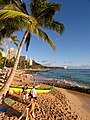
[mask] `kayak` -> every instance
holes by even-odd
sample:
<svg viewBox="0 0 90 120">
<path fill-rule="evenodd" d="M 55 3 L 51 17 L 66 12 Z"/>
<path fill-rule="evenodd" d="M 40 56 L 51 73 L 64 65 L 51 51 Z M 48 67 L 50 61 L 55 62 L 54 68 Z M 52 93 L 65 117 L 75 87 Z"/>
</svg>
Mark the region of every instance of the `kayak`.
<svg viewBox="0 0 90 120">
<path fill-rule="evenodd" d="M 23 88 L 25 86 L 12 86 L 14 85 L 10 86 L 10 87 L 14 87 Z M 32 86 L 28 86 L 28 88 L 33 88 L 33 84 Z M 41 86 L 39 85 L 38 85 L 34 87 L 36 87 L 37 88 Z"/>
<path fill-rule="evenodd" d="M 12 92 L 21 93 L 23 90 L 23 86 L 10 86 L 9 88 L 9 92 L 12 93 Z M 49 87 L 51 88 L 35 88 L 36 92 L 39 93 L 46 93 L 51 91 L 54 87 L 54 86 Z M 28 92 L 29 94 L 32 88 L 33 87 L 31 87 L 28 88 Z M 0 86 L 1 89 L 3 87 L 1 86 Z"/>
<path fill-rule="evenodd" d="M 46 93 L 50 92 L 53 88 L 54 86 L 49 87 L 51 88 L 35 88 L 35 89 L 38 94 L 42 93 Z M 11 91 L 18 93 L 20 93 L 24 90 L 20 87 L 14 86 L 10 86 L 9 89 L 9 91 L 13 92 Z M 28 88 L 27 92 L 28 90 L 28 93 L 31 93 L 29 92 L 33 89 L 32 88 Z"/>
<path fill-rule="evenodd" d="M 8 88 L 12 87 L 11 88 L 13 87 L 18 88 L 23 88 L 25 86 L 15 86 L 12 85 Z M 33 86 L 28 86 L 28 88 L 31 88 L 29 89 L 33 88 Z M 37 87 L 36 88 L 40 87 L 40 85 L 38 85 L 34 87 Z M 0 88 L 2 88 L 2 84 L 0 84 Z"/>
<path fill-rule="evenodd" d="M 13 93 L 13 92 L 17 93 L 21 93 L 23 91 L 23 87 L 15 86 L 10 86 L 9 89 L 9 93 Z M 35 88 L 35 89 L 38 94 L 43 93 L 47 93 L 51 91 L 54 87 L 54 86 L 49 87 L 51 88 Z M 32 88 L 29 87 L 27 91 L 28 91 L 29 94 Z M 3 87 L 1 86 L 0 86 L 1 89 Z"/>
</svg>

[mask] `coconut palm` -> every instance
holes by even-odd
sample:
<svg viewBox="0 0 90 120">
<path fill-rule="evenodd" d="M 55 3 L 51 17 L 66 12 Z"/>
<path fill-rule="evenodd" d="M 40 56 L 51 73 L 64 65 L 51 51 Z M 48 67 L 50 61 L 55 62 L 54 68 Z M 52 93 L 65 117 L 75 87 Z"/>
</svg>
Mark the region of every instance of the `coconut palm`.
<svg viewBox="0 0 90 120">
<path fill-rule="evenodd" d="M 7 82 L 3 88 L 2 89 L 0 93 L 0 97 L 7 92 L 8 88 L 12 82 L 13 77 L 14 77 L 17 66 L 19 59 L 23 44 L 25 43 L 25 39 L 27 44 L 27 49 L 30 41 L 30 38 L 31 34 L 35 34 L 40 37 L 46 42 L 47 41 L 54 50 L 55 48 L 55 46 L 53 42 L 50 38 L 41 28 L 41 27 L 45 27 L 46 28 L 55 30 L 57 32 L 61 33 L 64 27 L 63 28 L 63 24 L 60 23 L 53 20 L 53 17 L 56 11 L 59 9 L 60 5 L 58 4 L 48 2 L 45 0 L 40 0 L 40 3 L 38 0 L 36 1 L 37 0 L 32 0 L 31 7 L 31 9 L 32 17 L 28 15 L 27 11 L 26 10 L 25 4 L 21 4 L 22 11 L 21 9 L 21 11 L 11 10 L 0 10 L 0 14 L 1 18 L 0 19 L 2 20 L 4 19 L 5 21 L 9 19 L 13 19 L 17 18 L 19 19 L 18 17 L 22 18 L 23 22 L 20 23 L 23 23 L 24 21 L 24 26 L 21 26 L 25 28 L 26 28 L 26 30 L 22 40 L 19 47 L 15 63 L 10 75 Z M 27 28 L 27 23 L 29 25 Z M 19 6 L 17 10 L 20 8 Z M 23 11 L 22 12 L 22 13 L 19 12 Z M 23 16 L 24 14 L 24 18 Z M 33 18 L 33 22 L 32 20 Z"/>
<path fill-rule="evenodd" d="M 29 31 L 33 31 L 33 27 L 34 29 L 37 23 L 34 18 L 23 13 L 17 11 L 11 10 L 0 10 L 0 15 L 1 17 L 0 18 L 1 22 L 4 18 L 4 21 L 7 21 L 11 19 L 12 16 L 12 20 L 15 21 L 15 20 L 18 16 L 20 20 L 19 23 L 18 22 L 20 29 L 22 24 L 22 28 L 25 28 Z M 24 44 L 26 37 L 28 34 L 27 30 L 25 33 L 26 33 L 23 38 L 20 44 L 17 55 L 15 63 L 10 75 L 6 83 L 2 88 L 0 92 L 0 98 L 1 100 L 3 93 L 5 96 L 7 92 L 10 85 L 11 85 L 13 78 L 15 74 L 16 69 L 18 64 L 19 59 L 23 44 Z M 21 20 L 21 25 L 20 23 Z M 14 23 L 13 26 L 15 25 Z"/>
<path fill-rule="evenodd" d="M 56 3 L 52 3 L 47 1 L 48 0 L 32 0 L 31 4 L 30 5 L 30 14 L 37 20 L 38 24 L 37 30 L 36 28 L 33 34 L 35 34 L 40 37 L 45 41 L 43 42 L 48 42 L 53 49 L 55 50 L 55 48 L 54 44 L 50 38 L 41 28 L 43 28 L 56 31 L 57 33 L 61 34 L 64 29 L 64 25 L 61 23 L 55 20 L 53 16 L 54 16 L 55 12 L 57 12 L 60 8 L 60 4 Z M 31 34 L 29 32 L 26 40 L 26 50 L 28 50 L 28 48 L 30 41 Z M 28 14 L 27 10 L 26 12 L 26 7 L 24 2 L 23 4 L 24 8 L 23 6 L 24 11 Z"/>
</svg>

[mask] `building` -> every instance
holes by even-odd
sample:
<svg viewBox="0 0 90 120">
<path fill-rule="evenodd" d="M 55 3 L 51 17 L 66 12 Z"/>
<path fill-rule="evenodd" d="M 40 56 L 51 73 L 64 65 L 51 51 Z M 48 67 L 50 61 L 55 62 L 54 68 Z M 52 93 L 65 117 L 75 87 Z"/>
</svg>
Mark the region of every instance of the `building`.
<svg viewBox="0 0 90 120">
<path fill-rule="evenodd" d="M 14 57 L 16 58 L 17 52 L 19 50 L 17 50 L 13 48 L 9 48 L 8 51 L 8 53 L 4 52 L 1 52 L 3 57 L 7 57 L 7 59 L 10 59 Z M 32 64 L 33 66 L 33 60 L 31 58 L 27 58 L 27 56 L 20 56 L 19 62 L 25 61 L 29 62 L 30 67 Z"/>
<path fill-rule="evenodd" d="M 30 57 L 29 61 L 29 65 L 32 66 L 33 65 L 33 61 Z"/>
<path fill-rule="evenodd" d="M 17 52 L 19 50 L 17 50 L 13 48 L 9 48 L 8 51 L 7 59 L 10 59 L 14 57 L 16 58 Z"/>
<path fill-rule="evenodd" d="M 65 64 L 64 69 L 68 69 L 68 68 Z"/>
<path fill-rule="evenodd" d="M 20 56 L 19 62 L 25 61 L 26 60 L 27 62 L 27 56 Z"/>
<path fill-rule="evenodd" d="M 7 53 L 5 52 L 1 52 L 3 57 L 7 57 Z"/>
<path fill-rule="evenodd" d="M 25 61 L 29 62 L 30 67 L 33 63 L 33 60 L 31 58 L 27 58 L 27 56 L 20 56 L 19 62 Z"/>
</svg>

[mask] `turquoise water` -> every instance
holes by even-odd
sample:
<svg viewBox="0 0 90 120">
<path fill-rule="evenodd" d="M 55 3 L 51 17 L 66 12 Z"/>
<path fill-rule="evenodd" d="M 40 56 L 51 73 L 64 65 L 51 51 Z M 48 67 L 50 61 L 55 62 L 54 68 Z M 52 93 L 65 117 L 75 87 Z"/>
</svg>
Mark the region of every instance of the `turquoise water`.
<svg viewBox="0 0 90 120">
<path fill-rule="evenodd" d="M 50 78 L 59 80 L 60 82 L 62 79 L 62 82 L 64 78 L 67 82 L 73 83 L 71 84 L 75 84 L 85 87 L 90 87 L 90 69 L 69 69 L 67 70 L 52 70 L 42 71 L 38 72 L 38 74 L 46 78 Z"/>
</svg>

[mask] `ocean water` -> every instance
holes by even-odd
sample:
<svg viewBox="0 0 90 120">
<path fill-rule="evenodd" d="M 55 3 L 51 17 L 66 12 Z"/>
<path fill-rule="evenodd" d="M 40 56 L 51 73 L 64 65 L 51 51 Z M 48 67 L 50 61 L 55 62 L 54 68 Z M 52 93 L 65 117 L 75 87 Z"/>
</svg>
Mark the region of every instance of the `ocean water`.
<svg viewBox="0 0 90 120">
<path fill-rule="evenodd" d="M 86 88 L 90 88 L 90 69 L 68 69 L 66 70 L 48 70 L 44 71 L 46 70 L 38 72 L 38 75 L 42 76 L 46 78 L 53 79 L 60 81 L 62 81 L 63 82 L 65 78 L 66 81 L 74 86 L 85 87 Z"/>
</svg>

